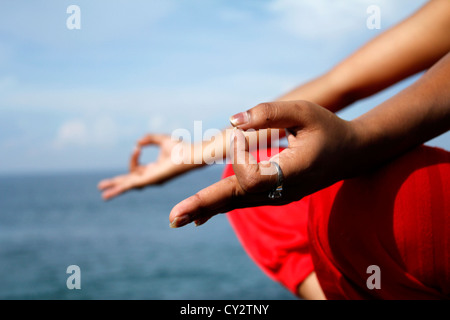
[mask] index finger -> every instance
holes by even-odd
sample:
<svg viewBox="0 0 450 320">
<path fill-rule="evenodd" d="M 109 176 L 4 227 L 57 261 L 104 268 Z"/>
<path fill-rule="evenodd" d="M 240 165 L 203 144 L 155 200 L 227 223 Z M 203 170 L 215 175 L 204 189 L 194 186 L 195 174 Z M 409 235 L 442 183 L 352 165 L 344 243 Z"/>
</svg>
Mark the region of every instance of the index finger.
<svg viewBox="0 0 450 320">
<path fill-rule="evenodd" d="M 171 227 L 176 228 L 181 227 L 195 220 L 202 218 L 210 217 L 217 214 L 229 211 L 233 209 L 233 199 L 243 192 L 239 187 L 239 184 L 235 176 L 230 176 L 200 191 L 196 194 L 184 200 L 176 205 L 171 211 L 169 218 Z"/>
<path fill-rule="evenodd" d="M 267 196 L 267 192 L 257 193 L 246 193 L 240 186 L 236 176 L 230 176 L 200 191 L 196 194 L 184 200 L 176 205 L 172 210 L 169 217 L 171 227 L 176 228 L 184 226 L 196 220 L 206 220 L 220 213 L 225 213 L 239 208 L 243 208 L 270 205 L 281 205 L 289 202 L 284 199 L 271 200 Z"/>
<path fill-rule="evenodd" d="M 136 146 L 133 151 L 130 160 L 129 167 L 129 171 L 132 172 L 138 167 L 139 167 L 139 159 L 141 152 L 141 148 L 138 146 Z"/>
<path fill-rule="evenodd" d="M 137 143 L 138 146 L 141 147 L 149 145 L 160 145 L 166 136 L 162 134 L 147 134 L 147 135 L 138 140 Z"/>
</svg>

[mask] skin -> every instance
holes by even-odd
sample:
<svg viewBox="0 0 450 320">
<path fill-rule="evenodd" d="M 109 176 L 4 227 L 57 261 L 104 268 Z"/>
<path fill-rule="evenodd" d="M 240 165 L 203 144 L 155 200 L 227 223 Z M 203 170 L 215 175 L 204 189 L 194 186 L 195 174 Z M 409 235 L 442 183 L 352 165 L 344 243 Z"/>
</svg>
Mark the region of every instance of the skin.
<svg viewBox="0 0 450 320">
<path fill-rule="evenodd" d="M 234 151 L 233 156 L 233 167 L 235 174 L 212 185 L 176 205 L 170 214 L 170 219 L 173 227 L 180 227 L 195 220 L 209 218 L 216 214 L 240 208 L 268 205 L 281 205 L 295 201 L 333 184 L 338 181 L 361 175 L 384 164 L 393 158 L 426 141 L 450 129 L 450 53 L 448 53 L 416 83 L 355 120 L 345 121 L 325 108 L 308 101 L 293 101 L 264 103 L 246 111 L 248 122 L 236 124 L 240 128 L 232 139 Z M 268 199 L 267 194 L 277 183 L 277 174 L 267 174 L 268 168 L 272 166 L 269 162 L 256 163 L 249 152 L 248 144 L 242 130 L 268 128 L 288 128 L 291 133 L 288 137 L 288 147 L 271 160 L 279 163 L 284 175 L 284 190 L 282 199 Z"/>
<path fill-rule="evenodd" d="M 139 140 L 131 157 L 129 173 L 101 181 L 98 186 L 105 200 L 111 199 L 127 191 L 155 184 L 160 184 L 193 169 L 199 168 L 217 159 L 223 159 L 230 156 L 228 150 L 233 150 L 233 160 L 245 160 L 233 165 L 236 175 L 223 180 L 201 191 L 175 206 L 169 216 L 172 227 L 179 227 L 193 221 L 200 225 L 216 214 L 238 208 L 268 204 L 280 205 L 300 198 L 340 180 L 361 174 L 448 130 L 449 118 L 450 84 L 448 78 L 450 71 L 448 53 L 450 49 L 450 0 L 432 0 L 410 17 L 372 40 L 326 73 L 296 88 L 273 102 L 261 104 L 232 118 L 232 124 L 240 129 L 235 131 L 230 149 L 231 131 L 227 130 L 210 141 L 203 141 L 200 149 L 193 145 L 185 145 L 191 149 L 191 158 L 180 164 L 172 163 L 170 155 L 178 142 L 171 140 L 170 136 L 150 134 Z M 266 163 L 256 164 L 251 159 L 248 141 L 254 139 L 267 139 L 269 143 L 275 130 L 279 137 L 284 137 L 284 128 L 289 128 L 292 135 L 288 136 L 289 147 L 275 159 L 282 169 L 285 179 L 283 198 L 275 203 L 267 198 L 267 193 L 276 183 L 276 175 L 259 174 L 270 166 Z M 339 110 L 358 100 L 369 96 L 407 77 L 431 67 L 429 71 L 410 87 L 353 121 L 345 121 L 333 114 Z M 299 296 L 306 299 L 321 299 L 325 297 L 313 272 L 299 287 Z M 141 148 L 153 144 L 160 148 L 158 160 L 146 165 L 139 164 Z M 238 119 L 249 118 L 248 123 L 239 123 Z M 208 147 L 219 151 L 211 154 Z M 245 132 L 251 128 L 259 130 L 255 132 Z"/>
</svg>

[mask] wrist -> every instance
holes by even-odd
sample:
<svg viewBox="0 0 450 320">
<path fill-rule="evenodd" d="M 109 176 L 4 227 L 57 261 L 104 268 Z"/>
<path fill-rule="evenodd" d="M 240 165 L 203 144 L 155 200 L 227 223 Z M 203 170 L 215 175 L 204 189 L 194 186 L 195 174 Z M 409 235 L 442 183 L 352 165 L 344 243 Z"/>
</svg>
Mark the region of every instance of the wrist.
<svg viewBox="0 0 450 320">
<path fill-rule="evenodd" d="M 369 119 L 362 119 L 358 118 L 349 122 L 350 132 L 350 147 L 347 153 L 349 157 L 348 165 L 352 168 L 347 171 L 347 175 L 346 178 L 351 178 L 368 172 L 379 166 L 391 157 L 388 140 L 382 135 L 382 129 Z"/>
</svg>

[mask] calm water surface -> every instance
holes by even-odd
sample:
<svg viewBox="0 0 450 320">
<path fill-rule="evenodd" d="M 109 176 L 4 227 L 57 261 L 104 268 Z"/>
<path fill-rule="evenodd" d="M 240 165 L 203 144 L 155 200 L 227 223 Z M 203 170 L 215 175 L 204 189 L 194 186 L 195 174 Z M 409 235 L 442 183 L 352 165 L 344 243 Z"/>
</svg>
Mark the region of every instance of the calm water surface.
<svg viewBox="0 0 450 320">
<path fill-rule="evenodd" d="M 96 188 L 97 182 L 101 179 L 115 174 L 117 172 L 20 175 L 0 176 L 0 299 L 293 299 L 290 293 L 264 275 L 247 256 L 235 236 L 225 215 L 217 216 L 201 227 L 188 226 L 180 229 L 169 229 L 168 215 L 172 207 L 178 202 L 220 178 L 222 167 L 216 166 L 192 172 L 165 185 L 129 193 L 109 202 L 103 202 Z M 81 270 L 81 290 L 68 290 L 66 284 L 67 277 L 66 270 L 69 265 L 78 265 Z"/>
</svg>

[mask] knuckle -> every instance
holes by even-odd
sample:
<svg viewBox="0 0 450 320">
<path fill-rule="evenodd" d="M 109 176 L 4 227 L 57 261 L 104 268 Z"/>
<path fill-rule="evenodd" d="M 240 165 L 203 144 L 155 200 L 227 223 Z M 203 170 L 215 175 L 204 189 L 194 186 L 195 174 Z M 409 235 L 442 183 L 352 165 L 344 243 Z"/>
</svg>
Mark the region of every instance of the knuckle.
<svg viewBox="0 0 450 320">
<path fill-rule="evenodd" d="M 260 109 L 261 116 L 263 120 L 263 121 L 267 122 L 276 119 L 278 113 L 278 109 L 275 104 L 269 103 L 261 103 L 257 106 L 258 108 L 259 111 Z"/>
<path fill-rule="evenodd" d="M 292 106 L 293 110 L 293 115 L 292 113 L 293 118 L 297 119 L 299 123 L 303 124 L 304 127 L 306 124 L 310 124 L 311 121 L 314 117 L 314 110 L 312 107 L 310 102 L 306 101 L 298 101 Z"/>
<path fill-rule="evenodd" d="M 192 197 L 192 199 L 196 204 L 197 202 L 200 206 L 203 202 L 203 200 L 199 193 L 194 194 Z"/>
<path fill-rule="evenodd" d="M 294 112 L 299 116 L 304 116 L 308 111 L 308 103 L 305 101 L 297 101 L 293 106 Z"/>
<path fill-rule="evenodd" d="M 232 176 L 230 177 L 228 177 L 226 181 L 230 186 L 231 193 L 230 196 L 230 201 L 233 203 L 237 202 L 241 199 L 242 195 L 242 191 L 243 191 L 242 187 L 239 182 L 239 180 L 237 184 L 236 182 L 237 181 L 232 178 L 236 178 Z"/>
<path fill-rule="evenodd" d="M 202 216 L 205 210 L 205 204 L 203 198 L 200 194 L 201 193 L 197 193 L 192 196 L 192 200 L 196 205 L 196 213 L 197 211 L 196 217 L 198 217 Z"/>
<path fill-rule="evenodd" d="M 245 192 L 251 193 L 256 191 L 260 185 L 260 182 L 257 175 L 252 174 L 247 174 L 247 175 L 240 177 L 239 181 L 242 188 Z"/>
<path fill-rule="evenodd" d="M 310 117 L 314 115 L 314 110 L 316 110 L 316 109 L 312 103 L 308 101 L 300 101 L 296 104 L 299 114 L 300 114 L 305 117 Z"/>
</svg>

